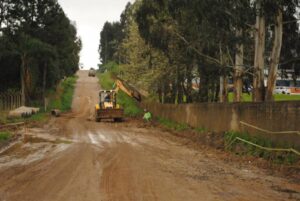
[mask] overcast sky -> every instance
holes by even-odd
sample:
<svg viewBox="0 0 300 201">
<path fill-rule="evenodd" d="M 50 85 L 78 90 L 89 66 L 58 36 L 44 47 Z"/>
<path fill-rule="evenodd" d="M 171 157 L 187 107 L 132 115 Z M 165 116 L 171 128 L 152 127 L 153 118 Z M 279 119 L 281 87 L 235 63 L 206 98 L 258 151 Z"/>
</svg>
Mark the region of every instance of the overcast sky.
<svg viewBox="0 0 300 201">
<path fill-rule="evenodd" d="M 100 37 L 100 32 L 103 26 L 106 21 L 119 21 L 121 13 L 125 8 L 126 4 L 130 1 L 133 2 L 133 0 L 57 0 L 63 8 L 69 19 L 76 22 L 77 29 L 78 33 L 82 40 L 83 46 L 81 53 L 81 63 L 83 63 L 85 69 L 92 67 L 96 68 L 98 63 L 100 63 L 99 58 L 98 49 Z"/>
</svg>

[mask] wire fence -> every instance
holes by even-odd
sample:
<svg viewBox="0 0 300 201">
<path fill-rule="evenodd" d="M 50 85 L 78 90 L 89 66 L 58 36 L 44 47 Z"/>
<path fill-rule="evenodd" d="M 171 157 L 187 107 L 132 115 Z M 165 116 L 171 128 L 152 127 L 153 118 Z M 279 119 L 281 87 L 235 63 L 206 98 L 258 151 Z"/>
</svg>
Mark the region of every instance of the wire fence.
<svg viewBox="0 0 300 201">
<path fill-rule="evenodd" d="M 14 109 L 20 107 L 22 105 L 21 96 L 21 92 L 6 92 L 4 93 L 0 93 L 0 111 L 6 111 Z"/>
</svg>

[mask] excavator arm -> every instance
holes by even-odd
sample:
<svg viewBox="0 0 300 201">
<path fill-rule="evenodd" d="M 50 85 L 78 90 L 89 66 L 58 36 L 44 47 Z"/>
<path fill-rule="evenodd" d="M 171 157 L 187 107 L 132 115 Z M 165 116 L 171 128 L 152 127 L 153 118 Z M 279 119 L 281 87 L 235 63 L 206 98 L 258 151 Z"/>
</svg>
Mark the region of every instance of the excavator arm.
<svg viewBox="0 0 300 201">
<path fill-rule="evenodd" d="M 136 90 L 132 87 L 126 84 L 124 84 L 124 82 L 119 79 L 117 79 L 115 83 L 116 87 L 115 91 L 116 90 L 118 93 L 118 90 L 121 90 L 131 97 L 132 97 L 138 101 L 139 102 L 141 102 L 141 94 Z"/>
</svg>

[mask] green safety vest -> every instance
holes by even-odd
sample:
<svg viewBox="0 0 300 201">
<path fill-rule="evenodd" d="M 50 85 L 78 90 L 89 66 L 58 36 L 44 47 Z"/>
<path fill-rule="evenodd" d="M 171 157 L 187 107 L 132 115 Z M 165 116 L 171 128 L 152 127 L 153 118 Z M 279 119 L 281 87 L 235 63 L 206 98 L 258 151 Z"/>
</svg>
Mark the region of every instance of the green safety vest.
<svg viewBox="0 0 300 201">
<path fill-rule="evenodd" d="M 152 116 L 150 112 L 146 112 L 148 113 L 145 113 L 143 119 L 147 120 L 148 122 L 152 117 Z"/>
</svg>

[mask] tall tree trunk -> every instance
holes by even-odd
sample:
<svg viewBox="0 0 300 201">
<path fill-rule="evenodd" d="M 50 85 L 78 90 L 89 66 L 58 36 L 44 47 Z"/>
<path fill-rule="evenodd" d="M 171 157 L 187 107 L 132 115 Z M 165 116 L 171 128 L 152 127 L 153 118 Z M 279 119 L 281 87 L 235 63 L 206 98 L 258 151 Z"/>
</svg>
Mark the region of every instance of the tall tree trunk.
<svg viewBox="0 0 300 201">
<path fill-rule="evenodd" d="M 227 80 L 227 76 L 222 73 L 220 76 L 220 82 L 219 97 L 219 102 L 223 103 L 228 102 L 228 91 L 227 87 L 228 83 Z"/>
<path fill-rule="evenodd" d="M 192 101 L 192 92 L 193 88 L 192 84 L 193 86 L 192 79 L 192 64 L 191 66 L 187 65 L 186 68 L 186 79 L 187 83 L 186 84 L 186 88 L 184 84 L 184 82 L 182 87 L 184 90 L 186 98 L 186 102 L 189 103 L 193 102 Z"/>
<path fill-rule="evenodd" d="M 183 101 L 183 95 L 182 82 L 182 78 L 181 69 L 179 65 L 180 64 L 176 64 L 176 100 L 178 100 L 174 102 L 178 102 L 176 103 L 181 104 Z"/>
<path fill-rule="evenodd" d="M 223 66 L 224 65 L 223 58 L 222 44 L 220 42 L 219 45 L 219 50 L 220 58 L 220 62 L 222 66 L 221 69 L 222 67 L 220 75 L 220 81 L 219 98 L 219 102 L 223 103 L 228 101 L 228 92 L 227 87 L 228 89 L 227 84 L 228 84 L 227 82 L 227 78 L 225 70 Z"/>
<path fill-rule="evenodd" d="M 172 102 L 171 93 L 171 89 L 170 82 L 169 80 L 165 80 L 164 87 L 164 96 L 163 101 L 164 99 L 163 103 L 173 103 L 175 102 Z"/>
<path fill-rule="evenodd" d="M 244 70 L 244 64 L 243 60 L 244 54 L 244 47 L 242 43 L 236 45 L 235 65 L 234 80 L 234 102 L 241 102 L 242 98 L 242 87 L 243 85 L 242 78 Z M 238 30 L 237 29 L 236 34 L 237 37 L 241 37 L 243 33 L 243 31 L 242 30 Z"/>
<path fill-rule="evenodd" d="M 104 58 L 104 64 L 107 64 L 107 56 L 108 58 L 107 53 L 108 51 L 107 50 L 108 46 L 107 41 L 107 34 L 106 32 L 105 41 L 105 51 L 104 55 L 105 53 Z"/>
<path fill-rule="evenodd" d="M 21 102 L 22 106 L 25 106 L 26 102 L 26 92 L 25 73 L 26 59 L 26 55 L 22 55 L 21 58 L 21 66 L 20 73 L 21 89 Z"/>
<path fill-rule="evenodd" d="M 252 97 L 254 102 L 264 101 L 264 95 L 265 91 L 264 82 L 264 64 L 265 44 L 265 37 L 266 33 L 265 28 L 265 17 L 262 13 L 262 9 L 261 0 L 257 0 L 256 5 L 257 14 L 256 19 L 256 23 L 255 44 L 255 50 L 254 69 L 253 88 L 253 92 Z"/>
<path fill-rule="evenodd" d="M 44 108 L 45 112 L 47 110 L 46 91 L 46 85 L 47 71 L 47 64 L 46 62 L 44 67 L 43 74 L 43 94 Z"/>
<path fill-rule="evenodd" d="M 177 98 L 176 100 L 177 96 L 177 92 L 178 92 L 177 86 L 177 82 L 174 80 L 172 81 L 171 92 L 171 98 L 170 96 L 171 102 L 172 104 L 176 104 L 177 102 Z"/>
<path fill-rule="evenodd" d="M 212 102 L 218 102 L 219 98 L 219 86 L 220 88 L 219 83 L 218 81 L 214 83 L 214 91 L 213 98 Z"/>
<path fill-rule="evenodd" d="M 274 39 L 272 52 L 270 66 L 268 78 L 266 96 L 266 100 L 268 101 L 272 101 L 273 99 L 273 92 L 275 87 L 277 75 L 279 60 L 280 60 L 280 56 L 282 44 L 283 28 L 283 16 L 281 8 L 278 8 L 277 14 L 276 17 L 276 21 L 274 31 Z"/>
<path fill-rule="evenodd" d="M 200 77 L 200 83 L 199 90 L 198 94 L 199 92 L 198 101 L 201 102 L 208 102 L 208 75 L 205 68 L 207 67 L 202 67 L 198 66 L 198 70 Z"/>
</svg>

